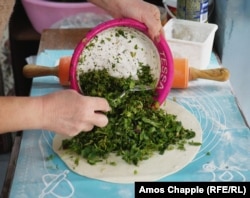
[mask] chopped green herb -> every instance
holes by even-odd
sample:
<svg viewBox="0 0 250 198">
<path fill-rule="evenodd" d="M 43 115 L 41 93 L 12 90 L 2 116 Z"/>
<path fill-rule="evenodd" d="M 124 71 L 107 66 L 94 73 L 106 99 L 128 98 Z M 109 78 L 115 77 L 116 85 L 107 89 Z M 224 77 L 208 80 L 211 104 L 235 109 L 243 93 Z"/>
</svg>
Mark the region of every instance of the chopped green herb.
<svg viewBox="0 0 250 198">
<path fill-rule="evenodd" d="M 44 159 L 47 161 L 53 160 L 55 156 L 52 154 L 51 154 Z"/>
<path fill-rule="evenodd" d="M 117 29 L 116 34 L 115 33 L 116 37 L 123 36 L 125 38 L 127 38 L 127 36 L 126 36 L 124 31 L 121 29 Z"/>
<path fill-rule="evenodd" d="M 110 162 L 109 164 L 113 166 L 117 165 L 116 164 L 116 162 Z"/>
<path fill-rule="evenodd" d="M 105 42 L 103 38 L 100 43 L 103 44 L 105 44 Z"/>
<path fill-rule="evenodd" d="M 192 141 L 188 143 L 190 144 L 188 145 L 199 146 L 202 144 L 199 142 L 195 142 Z"/>
<path fill-rule="evenodd" d="M 112 41 L 110 40 L 112 39 L 107 37 L 106 40 L 108 41 Z"/>
<path fill-rule="evenodd" d="M 79 157 L 78 157 L 77 158 L 76 157 L 74 161 L 75 165 L 79 165 Z"/>
<path fill-rule="evenodd" d="M 85 133 L 81 133 L 69 140 L 62 141 L 62 149 L 68 149 L 86 159 L 89 164 L 95 164 L 108 158 L 109 154 L 113 153 L 120 157 L 125 161 L 130 164 L 138 165 L 140 161 L 149 159 L 155 152 L 163 154 L 169 150 L 176 149 L 185 150 L 185 145 L 187 141 L 195 136 L 195 132 L 191 130 L 186 129 L 182 126 L 181 122 L 176 120 L 176 115 L 167 114 L 163 109 L 157 108 L 152 108 L 152 106 L 157 107 L 159 105 L 154 99 L 155 94 L 154 90 L 137 91 L 133 92 L 128 91 L 123 97 L 119 97 L 123 92 L 139 85 L 147 85 L 155 88 L 156 82 L 150 73 L 150 67 L 141 63 L 141 66 L 137 73 L 138 81 L 131 78 L 117 78 L 110 76 L 106 69 L 86 72 L 80 75 L 80 85 L 85 95 L 104 97 L 108 100 L 112 110 L 107 113 L 109 120 L 108 125 L 103 128 L 95 127 L 91 132 Z M 109 164 L 115 164 L 113 162 Z"/>
<path fill-rule="evenodd" d="M 136 52 L 130 52 L 131 57 L 135 57 L 136 56 Z"/>
<path fill-rule="evenodd" d="M 89 50 L 95 46 L 95 44 L 92 40 L 86 47 L 87 50 Z"/>
</svg>

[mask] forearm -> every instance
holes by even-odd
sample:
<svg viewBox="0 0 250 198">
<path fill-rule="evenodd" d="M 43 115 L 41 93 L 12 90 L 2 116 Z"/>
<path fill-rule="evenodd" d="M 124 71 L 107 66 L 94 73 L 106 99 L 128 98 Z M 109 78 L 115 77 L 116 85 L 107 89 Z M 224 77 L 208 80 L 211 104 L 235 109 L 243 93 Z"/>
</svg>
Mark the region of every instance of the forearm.
<svg viewBox="0 0 250 198">
<path fill-rule="evenodd" d="M 120 17 L 118 16 L 116 16 L 116 12 L 113 11 L 116 10 L 117 10 L 120 2 L 116 0 L 87 0 L 90 2 L 105 10 L 106 11 L 111 15 L 116 18 L 116 17 Z M 122 1 L 124 0 L 119 0 Z"/>
<path fill-rule="evenodd" d="M 35 129 L 39 129 L 43 127 L 42 125 L 43 121 L 42 116 L 42 101 L 40 97 L 0 97 L 0 133 L 9 132 L 13 132 L 23 130 Z"/>
<path fill-rule="evenodd" d="M 126 9 L 127 10 L 131 9 L 136 3 L 141 1 L 143 0 L 87 0 L 90 2 L 102 8 L 115 18 L 126 17 L 127 13 Z M 129 16 L 132 17 L 132 16 L 133 15 Z"/>
</svg>

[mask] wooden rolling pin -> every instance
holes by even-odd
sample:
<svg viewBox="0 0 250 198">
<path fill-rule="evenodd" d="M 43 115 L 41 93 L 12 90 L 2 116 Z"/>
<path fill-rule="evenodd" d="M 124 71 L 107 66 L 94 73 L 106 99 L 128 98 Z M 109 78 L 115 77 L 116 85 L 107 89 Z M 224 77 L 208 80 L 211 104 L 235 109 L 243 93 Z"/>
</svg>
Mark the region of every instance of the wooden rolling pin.
<svg viewBox="0 0 250 198">
<path fill-rule="evenodd" d="M 172 88 L 187 88 L 188 86 L 188 82 L 192 80 L 201 79 L 205 79 L 219 81 L 226 81 L 229 77 L 229 71 L 225 68 L 221 68 L 201 70 L 191 67 L 188 66 L 188 60 L 186 59 L 175 58 L 174 61 L 174 68 L 175 66 L 173 85 L 172 83 Z M 62 57 L 59 61 L 59 65 L 54 67 L 38 66 L 40 65 L 29 64 L 24 66 L 23 71 L 24 76 L 28 78 L 43 76 L 57 76 L 59 79 L 61 85 L 65 86 L 69 85 L 69 70 L 71 57 Z"/>
<path fill-rule="evenodd" d="M 58 66 L 52 67 L 43 66 L 32 64 L 25 65 L 23 68 L 23 73 L 25 77 L 29 78 L 45 76 L 56 76 L 59 78 L 60 84 L 64 86 L 68 86 L 69 84 L 69 70 L 70 66 L 71 56 L 66 56 L 60 58 Z"/>
<path fill-rule="evenodd" d="M 172 86 L 172 88 L 187 88 L 188 86 L 188 82 L 193 80 L 200 79 L 204 79 L 218 81 L 225 81 L 229 79 L 230 74 L 229 70 L 225 68 L 205 69 L 197 69 L 193 67 L 189 67 L 188 62 L 188 60 L 183 58 L 175 58 L 174 61 L 174 78 Z"/>
</svg>

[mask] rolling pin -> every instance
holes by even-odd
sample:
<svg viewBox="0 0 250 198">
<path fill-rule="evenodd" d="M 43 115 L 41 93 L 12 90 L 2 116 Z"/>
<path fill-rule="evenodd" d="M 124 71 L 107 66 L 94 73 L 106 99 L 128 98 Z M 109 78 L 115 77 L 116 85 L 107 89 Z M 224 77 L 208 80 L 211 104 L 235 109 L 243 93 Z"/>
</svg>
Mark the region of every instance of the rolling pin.
<svg viewBox="0 0 250 198">
<path fill-rule="evenodd" d="M 69 84 L 69 72 L 70 66 L 71 56 L 64 56 L 66 57 L 62 57 L 59 59 L 59 63 L 58 66 L 52 67 L 43 66 L 32 64 L 25 65 L 23 68 L 23 73 L 25 77 L 29 78 L 45 76 L 56 76 L 59 78 L 60 84 L 64 86 L 68 86 Z"/>
<path fill-rule="evenodd" d="M 188 82 L 193 80 L 200 79 L 205 79 L 219 81 L 226 81 L 229 77 L 229 71 L 225 68 L 208 69 L 204 70 L 197 69 L 193 67 L 189 67 L 188 64 L 188 60 L 183 58 L 175 58 L 174 61 L 174 78 L 172 86 L 172 88 L 187 88 L 188 86 Z M 68 86 L 69 84 L 69 72 L 71 57 L 69 56 L 67 57 L 62 57 L 60 58 L 58 66 L 52 67 L 41 66 L 32 64 L 25 65 L 23 68 L 23 73 L 25 77 L 30 78 L 42 76 L 56 76 L 59 78 L 60 84 L 64 86 Z"/>
<path fill-rule="evenodd" d="M 184 58 L 174 58 L 174 78 L 172 86 L 172 88 L 187 88 L 188 86 L 188 82 L 191 81 L 199 79 L 204 79 L 217 81 L 221 81 L 221 82 L 225 81 L 229 79 L 230 73 L 228 69 L 221 67 L 223 68 L 207 69 L 197 69 L 193 67 L 189 67 L 188 62 L 188 60 Z"/>
</svg>

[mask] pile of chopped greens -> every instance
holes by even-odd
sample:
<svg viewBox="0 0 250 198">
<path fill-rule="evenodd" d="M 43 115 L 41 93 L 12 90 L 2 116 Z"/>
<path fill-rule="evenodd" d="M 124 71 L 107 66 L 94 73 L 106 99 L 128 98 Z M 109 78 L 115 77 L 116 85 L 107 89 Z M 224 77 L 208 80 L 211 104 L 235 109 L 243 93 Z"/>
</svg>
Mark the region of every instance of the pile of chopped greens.
<svg viewBox="0 0 250 198">
<path fill-rule="evenodd" d="M 109 102 L 112 109 L 107 115 L 109 119 L 109 124 L 103 128 L 96 127 L 90 132 L 81 133 L 69 140 L 64 140 L 61 148 L 70 150 L 86 159 L 89 164 L 95 164 L 108 158 L 110 153 L 114 153 L 130 164 L 138 165 L 140 161 L 148 159 L 156 152 L 163 154 L 166 150 L 175 149 L 185 150 L 185 145 L 187 141 L 195 136 L 195 132 L 184 128 L 181 122 L 176 120 L 176 116 L 166 113 L 163 109 L 151 107 L 155 104 L 154 97 L 155 93 L 154 90 L 136 91 L 132 92 L 128 90 L 138 85 L 146 85 L 154 87 L 156 83 L 150 74 L 150 66 L 143 66 L 138 72 L 138 81 L 131 78 L 119 78 L 111 77 L 106 69 L 100 70 L 94 70 L 80 75 L 80 82 L 82 91 L 85 95 L 105 97 Z M 122 97 L 120 97 L 122 93 L 127 90 L 126 94 Z"/>
</svg>

